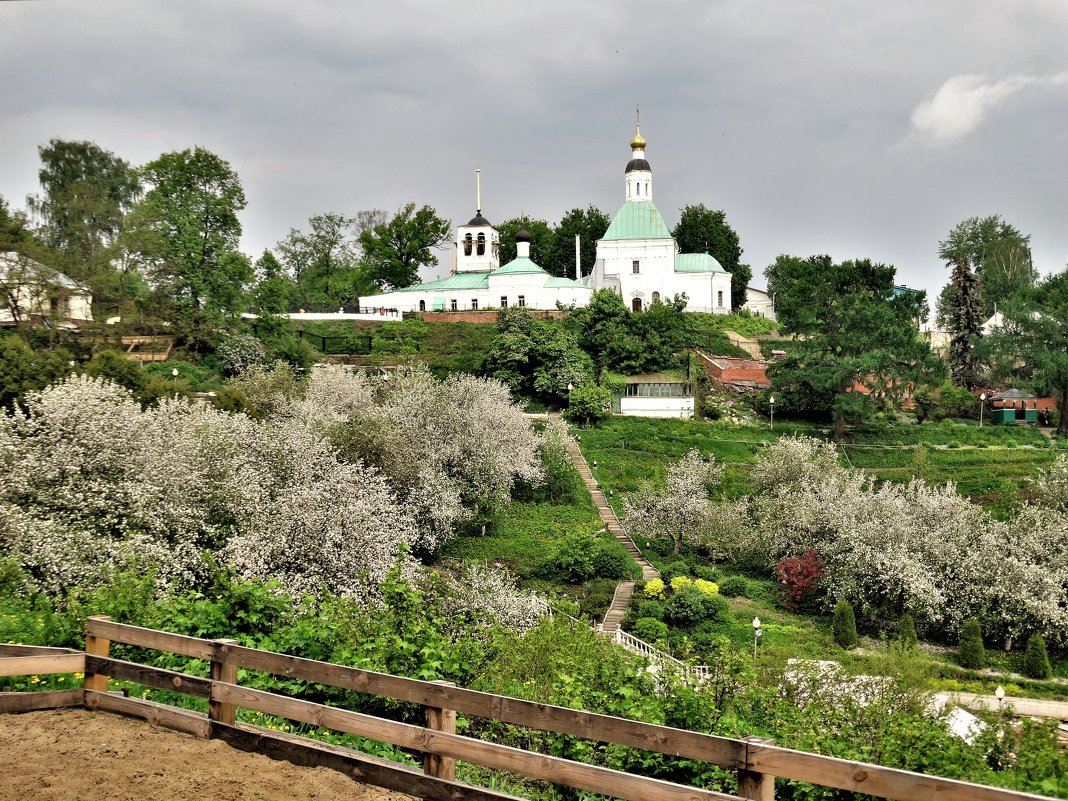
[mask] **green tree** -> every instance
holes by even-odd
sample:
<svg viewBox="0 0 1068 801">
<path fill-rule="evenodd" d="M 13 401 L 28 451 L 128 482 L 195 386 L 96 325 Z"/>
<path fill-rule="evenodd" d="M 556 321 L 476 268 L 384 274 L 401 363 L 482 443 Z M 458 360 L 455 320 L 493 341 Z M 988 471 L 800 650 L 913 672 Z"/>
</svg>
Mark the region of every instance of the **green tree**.
<svg viewBox="0 0 1068 801">
<path fill-rule="evenodd" d="M 292 228 L 284 240 L 277 244 L 282 263 L 295 280 L 300 302 L 305 305 L 341 306 L 354 304 L 358 299 L 358 285 L 360 276 L 359 247 L 355 218 L 336 213 L 313 215 L 308 222 L 309 232 Z"/>
<path fill-rule="evenodd" d="M 1029 677 L 1039 679 L 1049 679 L 1052 673 L 1044 639 L 1040 634 L 1035 634 L 1028 638 L 1023 663 L 1023 673 Z"/>
<path fill-rule="evenodd" d="M 521 228 L 525 228 L 531 237 L 530 248 L 530 259 L 545 269 L 552 255 L 555 238 L 554 230 L 547 221 L 531 218 L 525 214 L 502 222 L 497 228 L 500 238 L 500 264 L 504 265 L 515 259 L 517 254 L 515 236 Z"/>
<path fill-rule="evenodd" d="M 828 256 L 799 257 L 781 256 L 765 272 L 770 293 L 776 297 L 776 310 L 781 332 L 804 337 L 793 345 L 787 356 L 769 369 L 768 374 L 783 413 L 829 415 L 835 423 L 835 439 L 843 437 L 846 420 L 862 420 L 875 410 L 895 403 L 907 387 L 940 380 L 945 368 L 918 336 L 917 323 L 927 312 L 924 292 L 894 291 L 895 268 L 865 260 L 836 263 Z"/>
<path fill-rule="evenodd" d="M 980 621 L 976 618 L 970 618 L 963 623 L 960 635 L 958 651 L 958 661 L 963 667 L 971 669 L 982 669 L 985 665 L 985 654 Z"/>
<path fill-rule="evenodd" d="M 0 336 L 0 414 L 3 409 L 11 410 L 16 402 L 28 392 L 42 389 L 66 376 L 71 370 L 69 364 L 70 354 L 62 350 L 51 351 L 32 349 L 20 336 Z"/>
<path fill-rule="evenodd" d="M 832 622 L 833 635 L 836 643 L 844 649 L 850 649 L 855 647 L 858 642 L 854 610 L 852 606 L 846 599 L 840 599 L 835 607 Z"/>
<path fill-rule="evenodd" d="M 747 287 L 752 277 L 752 267 L 739 263 L 743 252 L 738 235 L 727 221 L 725 211 L 708 209 L 703 204 L 688 205 L 681 210 L 680 218 L 672 233 L 682 253 L 709 253 L 731 274 L 731 310 L 737 310 L 745 303 Z"/>
<path fill-rule="evenodd" d="M 225 312 L 234 317 L 240 312 L 245 287 L 252 279 L 252 269 L 248 259 L 237 252 L 241 228 L 237 213 L 246 207 L 245 195 L 238 177 L 228 163 L 209 151 L 196 146 L 193 150 L 166 153 L 144 167 L 140 173 L 151 188 L 132 213 L 140 258 L 146 267 L 155 292 L 181 321 L 197 326 L 219 319 Z"/>
<path fill-rule="evenodd" d="M 552 275 L 563 277 L 575 278 L 575 235 L 580 236 L 580 262 L 582 275 L 587 275 L 592 271 L 596 258 L 596 242 L 603 237 L 611 223 L 611 219 L 603 212 L 591 204 L 587 209 L 575 208 L 566 213 L 555 228 L 552 248 L 545 261 L 541 266 Z"/>
<path fill-rule="evenodd" d="M 568 406 L 565 416 L 572 422 L 587 425 L 596 425 L 611 416 L 612 395 L 608 390 L 592 384 L 588 384 L 575 388 L 569 395 Z"/>
<path fill-rule="evenodd" d="M 385 290 L 407 287 L 417 282 L 419 268 L 438 264 L 438 258 L 431 252 L 448 241 L 451 229 L 450 221 L 439 217 L 433 208 L 425 205 L 417 209 L 415 203 L 407 203 L 387 222 L 374 225 L 360 234 L 360 243 L 363 249 L 363 292 L 375 288 Z"/>
<path fill-rule="evenodd" d="M 580 346 L 592 358 L 595 368 L 595 377 L 598 382 L 603 370 L 612 364 L 623 348 L 627 346 L 627 338 L 634 339 L 630 333 L 630 313 L 619 294 L 610 289 L 603 289 L 593 293 L 588 305 L 574 309 L 567 317 L 568 324 L 575 333 Z"/>
<path fill-rule="evenodd" d="M 127 162 L 92 142 L 54 139 L 38 149 L 42 164 L 38 174 L 43 194 L 28 197 L 29 208 L 41 218 L 40 234 L 44 244 L 60 255 L 59 261 L 50 260 L 73 278 L 91 284 L 97 297 L 107 302 L 116 300 L 123 286 L 112 264 L 115 244 L 127 214 L 141 193 L 141 187 L 136 173 Z"/>
<path fill-rule="evenodd" d="M 903 651 L 913 651 L 917 649 L 918 645 L 918 638 L 913 617 L 907 613 L 902 615 L 898 623 L 894 636 L 894 640 L 897 647 Z"/>
<path fill-rule="evenodd" d="M 1037 395 L 1054 397 L 1059 414 L 1058 434 L 1068 438 L 1068 270 L 1048 277 L 1033 289 L 1020 293 L 1007 301 L 1002 311 L 1004 318 L 1002 326 L 984 339 L 985 352 L 995 362 L 995 374 L 1031 391 Z"/>
<path fill-rule="evenodd" d="M 1030 248 L 1030 236 L 1022 234 L 1016 227 L 1005 221 L 998 214 L 985 217 L 974 217 L 964 220 L 952 229 L 945 240 L 939 242 L 939 255 L 947 264 L 956 265 L 966 261 L 973 266 L 978 279 L 984 319 L 992 315 L 1003 300 L 1034 285 L 1039 276 L 1032 263 Z"/>
</svg>

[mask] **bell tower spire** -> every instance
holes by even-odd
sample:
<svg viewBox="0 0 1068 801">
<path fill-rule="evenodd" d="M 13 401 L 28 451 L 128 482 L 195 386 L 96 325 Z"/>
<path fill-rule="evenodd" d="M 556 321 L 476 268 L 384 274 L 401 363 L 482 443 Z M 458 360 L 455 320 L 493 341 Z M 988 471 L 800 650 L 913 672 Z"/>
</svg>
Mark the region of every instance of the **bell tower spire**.
<svg viewBox="0 0 1068 801">
<path fill-rule="evenodd" d="M 640 108 L 636 106 L 636 116 L 635 133 L 630 142 L 632 152 L 631 159 L 626 168 L 625 174 L 626 196 L 626 201 L 651 201 L 652 172 L 651 167 L 645 156 L 647 141 L 642 135 L 640 129 Z"/>
</svg>

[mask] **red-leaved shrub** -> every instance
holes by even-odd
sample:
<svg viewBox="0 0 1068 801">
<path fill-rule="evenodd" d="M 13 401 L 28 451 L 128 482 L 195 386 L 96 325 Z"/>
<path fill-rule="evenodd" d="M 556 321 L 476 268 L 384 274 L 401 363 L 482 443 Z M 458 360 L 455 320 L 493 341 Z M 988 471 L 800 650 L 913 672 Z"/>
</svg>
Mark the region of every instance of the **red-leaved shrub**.
<svg viewBox="0 0 1068 801">
<path fill-rule="evenodd" d="M 791 610 L 797 610 L 806 596 L 811 596 L 817 590 L 819 581 L 825 574 L 825 565 L 818 557 L 814 549 L 809 549 L 801 557 L 793 556 L 785 558 L 778 562 L 775 567 L 776 578 L 785 590 L 785 606 Z"/>
</svg>

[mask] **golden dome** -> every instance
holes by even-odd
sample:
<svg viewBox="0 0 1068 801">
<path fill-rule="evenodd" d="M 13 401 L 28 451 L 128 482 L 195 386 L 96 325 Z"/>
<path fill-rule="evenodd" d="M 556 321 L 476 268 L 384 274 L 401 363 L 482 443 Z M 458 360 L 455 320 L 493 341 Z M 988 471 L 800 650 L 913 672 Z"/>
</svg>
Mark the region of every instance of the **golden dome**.
<svg viewBox="0 0 1068 801">
<path fill-rule="evenodd" d="M 647 143 L 646 139 L 641 135 L 640 128 L 640 124 L 636 124 L 636 132 L 630 143 L 632 150 L 640 149 L 644 149 Z"/>
</svg>

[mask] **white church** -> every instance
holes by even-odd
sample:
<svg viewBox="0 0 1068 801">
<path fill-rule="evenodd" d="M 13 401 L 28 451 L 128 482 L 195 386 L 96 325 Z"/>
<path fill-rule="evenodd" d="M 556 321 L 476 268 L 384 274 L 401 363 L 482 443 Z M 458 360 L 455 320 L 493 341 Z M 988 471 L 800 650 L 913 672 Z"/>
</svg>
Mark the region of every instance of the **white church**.
<svg viewBox="0 0 1068 801">
<path fill-rule="evenodd" d="M 731 276 L 711 254 L 681 254 L 663 218 L 652 201 L 652 169 L 645 157 L 646 142 L 638 124 L 630 145 L 632 153 L 625 170 L 625 201 L 602 238 L 597 241 L 596 260 L 591 274 L 573 279 L 552 276 L 529 258 L 530 234 L 521 229 L 516 237 L 517 258 L 503 266 L 499 264 L 500 240 L 498 231 L 482 214 L 479 194 L 475 217 L 457 229 L 455 268 L 448 277 L 361 299 L 361 305 L 396 309 L 403 312 L 484 310 L 516 306 L 539 309 L 587 305 L 593 292 L 607 287 L 617 292 L 634 312 L 643 310 L 657 300 L 669 301 L 677 294 L 686 294 L 688 311 L 728 314 L 731 308 Z"/>
</svg>

